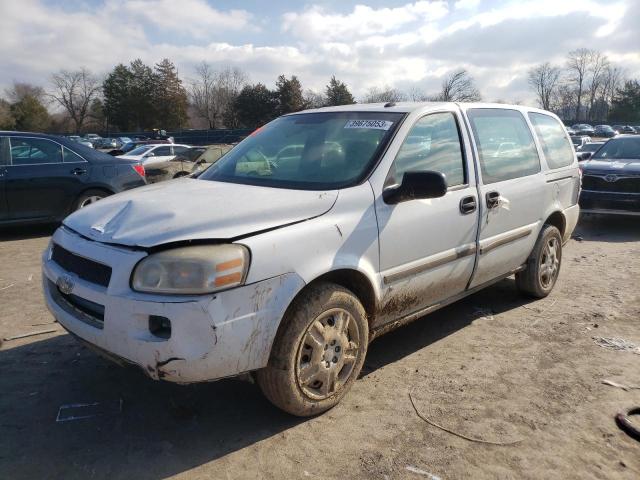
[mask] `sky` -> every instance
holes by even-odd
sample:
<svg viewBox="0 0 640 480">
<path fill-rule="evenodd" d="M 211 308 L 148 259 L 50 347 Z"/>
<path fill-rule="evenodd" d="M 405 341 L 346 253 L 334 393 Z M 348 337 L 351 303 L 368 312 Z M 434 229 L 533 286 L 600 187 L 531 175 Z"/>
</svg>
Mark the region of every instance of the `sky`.
<svg viewBox="0 0 640 480">
<path fill-rule="evenodd" d="M 247 72 L 252 83 L 261 82 L 272 88 L 278 75 L 297 75 L 304 87 L 322 91 L 332 75 L 345 82 L 358 99 L 371 87 L 389 86 L 406 91 L 415 89 L 429 95 L 437 92 L 444 76 L 463 67 L 472 74 L 485 100 L 535 102 L 527 83 L 526 71 L 534 65 L 548 61 L 562 65 L 567 52 L 580 47 L 597 49 L 609 55 L 610 60 L 625 69 L 627 77 L 640 78 L 640 0 L 434 0 L 409 2 L 405 0 L 333 0 L 322 2 L 248 0 L 101 0 L 0 0 L 0 93 L 14 81 L 26 81 L 47 87 L 52 71 L 85 67 L 102 77 L 116 65 L 140 58 L 151 65 L 166 57 L 175 63 L 184 82 L 195 77 L 195 66 L 204 61 L 216 68 L 235 65 Z"/>
</svg>

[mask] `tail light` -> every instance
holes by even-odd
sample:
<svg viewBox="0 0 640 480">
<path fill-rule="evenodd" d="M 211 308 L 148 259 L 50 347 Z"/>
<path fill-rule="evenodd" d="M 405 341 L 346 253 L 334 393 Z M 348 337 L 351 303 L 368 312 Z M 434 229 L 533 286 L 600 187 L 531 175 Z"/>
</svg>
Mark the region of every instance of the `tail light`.
<svg viewBox="0 0 640 480">
<path fill-rule="evenodd" d="M 132 165 L 132 167 L 141 177 L 145 178 L 146 173 L 145 170 L 144 166 L 140 164 L 134 164 L 136 165 Z"/>
</svg>

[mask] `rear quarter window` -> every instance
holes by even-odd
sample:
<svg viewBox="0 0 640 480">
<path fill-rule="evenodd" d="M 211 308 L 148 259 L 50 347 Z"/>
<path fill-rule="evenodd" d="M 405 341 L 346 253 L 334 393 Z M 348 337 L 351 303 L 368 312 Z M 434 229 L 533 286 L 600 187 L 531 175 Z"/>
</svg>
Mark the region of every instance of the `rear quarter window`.
<svg viewBox="0 0 640 480">
<path fill-rule="evenodd" d="M 574 151 L 565 133 L 564 129 L 556 119 L 548 115 L 529 111 L 528 115 L 530 120 L 534 127 L 535 133 L 540 143 L 548 165 L 550 169 L 555 169 L 571 165 L 574 161 Z"/>
<path fill-rule="evenodd" d="M 540 162 L 531 132 L 522 114 L 518 110 L 483 108 L 468 110 L 467 115 L 470 121 L 478 151 L 483 183 L 488 184 L 535 174 L 541 170 Z"/>
</svg>

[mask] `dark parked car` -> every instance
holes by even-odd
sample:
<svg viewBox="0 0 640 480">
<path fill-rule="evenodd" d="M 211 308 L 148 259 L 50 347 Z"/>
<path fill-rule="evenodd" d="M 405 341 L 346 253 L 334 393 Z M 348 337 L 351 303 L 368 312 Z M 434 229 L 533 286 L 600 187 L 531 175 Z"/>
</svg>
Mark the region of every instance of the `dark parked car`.
<svg viewBox="0 0 640 480">
<path fill-rule="evenodd" d="M 44 134 L 0 131 L 0 224 L 50 222 L 59 221 L 72 212 L 114 193 L 147 184 L 144 178 L 144 169 L 140 163 L 117 159 L 68 139 Z"/>
<path fill-rule="evenodd" d="M 595 135 L 595 133 L 594 129 L 591 125 L 587 124 L 576 124 L 571 127 L 575 132 L 576 135 L 591 136 Z"/>
<path fill-rule="evenodd" d="M 607 141 L 593 156 L 590 160 L 580 164 L 583 173 L 581 194 L 579 203 L 583 213 L 610 214 L 640 215 L 640 136 L 622 135 Z"/>
<path fill-rule="evenodd" d="M 614 137 L 619 133 L 610 126 L 608 125 L 598 125 L 594 127 L 595 136 L 600 137 L 606 138 L 610 138 Z"/>
</svg>

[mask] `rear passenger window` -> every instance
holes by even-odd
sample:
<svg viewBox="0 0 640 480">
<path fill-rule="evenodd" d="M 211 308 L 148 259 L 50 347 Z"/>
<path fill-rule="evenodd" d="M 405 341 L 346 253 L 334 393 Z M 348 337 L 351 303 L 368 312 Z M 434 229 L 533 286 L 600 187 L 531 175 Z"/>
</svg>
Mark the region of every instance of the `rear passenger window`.
<svg viewBox="0 0 640 480">
<path fill-rule="evenodd" d="M 0 137 L 0 165 L 8 165 L 10 162 L 10 143 L 8 137 Z"/>
<path fill-rule="evenodd" d="M 410 171 L 435 171 L 443 173 L 446 178 L 448 186 L 460 185 L 465 183 L 464 157 L 462 152 L 457 124 L 453 114 L 449 112 L 427 115 L 416 122 L 405 139 L 395 159 L 388 182 L 400 183 L 405 172 Z"/>
<path fill-rule="evenodd" d="M 531 112 L 527 114 L 532 123 L 550 169 L 558 168 L 570 165 L 574 162 L 574 151 L 565 133 L 564 129 L 558 121 L 552 117 L 539 113 Z"/>
<path fill-rule="evenodd" d="M 467 114 L 469 118 L 478 150 L 483 183 L 488 184 L 534 174 L 540 171 L 540 162 L 531 132 L 523 116 L 519 111 L 504 109 L 470 109 Z"/>
<path fill-rule="evenodd" d="M 11 157 L 13 165 L 26 165 L 43 164 L 62 163 L 62 149 L 61 145 L 46 139 L 18 137 L 11 137 Z"/>
<path fill-rule="evenodd" d="M 158 147 L 153 150 L 154 155 L 157 156 L 170 156 L 172 155 L 171 151 L 171 147 L 167 146 L 165 147 Z"/>
<path fill-rule="evenodd" d="M 85 161 L 81 156 L 70 150 L 65 147 L 63 149 L 63 161 L 66 163 L 74 163 L 85 162 Z"/>
</svg>

